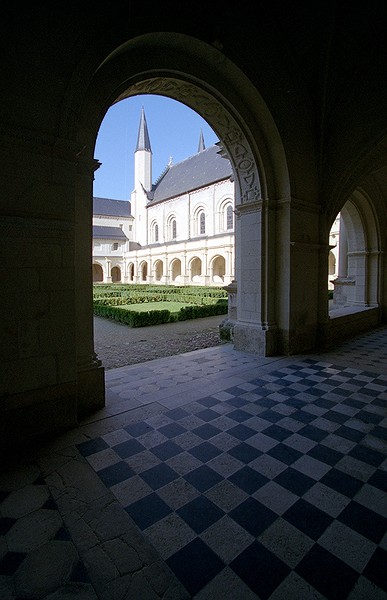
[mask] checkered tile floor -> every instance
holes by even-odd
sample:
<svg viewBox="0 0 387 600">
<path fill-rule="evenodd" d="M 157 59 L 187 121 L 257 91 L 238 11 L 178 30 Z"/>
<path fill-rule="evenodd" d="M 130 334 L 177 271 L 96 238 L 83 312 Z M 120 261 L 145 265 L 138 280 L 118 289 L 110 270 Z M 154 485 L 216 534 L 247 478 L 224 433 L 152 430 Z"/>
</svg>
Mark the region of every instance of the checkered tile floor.
<svg viewBox="0 0 387 600">
<path fill-rule="evenodd" d="M 386 453 L 387 431 L 387 376 L 307 358 L 269 372 L 258 378 L 130 425 L 78 445 L 80 451 L 185 587 L 192 598 L 215 598 L 211 591 L 228 590 L 228 597 L 248 599 L 356 599 L 379 600 L 387 598 L 387 464 Z"/>
</svg>

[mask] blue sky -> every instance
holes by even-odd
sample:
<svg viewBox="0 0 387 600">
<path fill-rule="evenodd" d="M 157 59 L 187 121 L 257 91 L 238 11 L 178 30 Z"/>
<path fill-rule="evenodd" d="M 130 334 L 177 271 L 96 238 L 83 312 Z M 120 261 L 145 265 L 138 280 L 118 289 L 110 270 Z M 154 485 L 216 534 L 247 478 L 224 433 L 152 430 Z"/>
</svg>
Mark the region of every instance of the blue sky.
<svg viewBox="0 0 387 600">
<path fill-rule="evenodd" d="M 153 162 L 152 177 L 154 182 L 165 168 L 171 156 L 173 165 L 196 153 L 198 149 L 200 130 L 202 129 L 206 148 L 218 142 L 218 137 L 205 121 L 198 114 L 179 102 L 165 97 L 153 95 L 139 95 L 122 101 L 112 106 L 105 115 L 98 134 L 95 151 L 95 158 L 102 164 L 95 174 L 93 196 L 125 200 L 130 199 L 130 195 L 133 190 L 134 170 L 134 154 L 137 138 L 141 110 L 144 106 L 152 150 Z"/>
</svg>

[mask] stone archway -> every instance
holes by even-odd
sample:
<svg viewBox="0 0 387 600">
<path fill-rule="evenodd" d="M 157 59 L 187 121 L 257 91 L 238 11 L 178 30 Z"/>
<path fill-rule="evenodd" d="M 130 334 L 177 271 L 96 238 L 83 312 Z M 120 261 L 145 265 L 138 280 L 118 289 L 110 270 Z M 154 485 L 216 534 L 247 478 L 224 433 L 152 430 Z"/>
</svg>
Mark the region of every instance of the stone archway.
<svg viewBox="0 0 387 600">
<path fill-rule="evenodd" d="M 134 272 L 134 262 L 133 264 L 132 262 L 128 264 L 127 269 L 127 277 L 129 282 L 133 282 L 134 280 L 135 275 Z"/>
<path fill-rule="evenodd" d="M 194 283 L 199 283 L 201 282 L 202 270 L 202 260 L 198 257 L 193 257 L 189 264 L 189 267 L 190 281 Z"/>
<path fill-rule="evenodd" d="M 370 204 L 365 195 L 356 191 L 340 210 L 340 222 L 338 276 L 334 282 L 334 307 L 376 307 L 379 302 L 379 271 L 378 264 L 380 253 L 380 245 L 376 221 Z"/>
<path fill-rule="evenodd" d="M 170 278 L 173 283 L 181 282 L 182 272 L 181 260 L 177 258 L 176 258 L 171 261 L 170 268 Z"/>
<path fill-rule="evenodd" d="M 116 266 L 113 266 L 111 270 L 111 274 L 112 282 L 115 283 L 121 282 L 121 271 L 120 267 Z"/>
<path fill-rule="evenodd" d="M 154 265 L 154 280 L 157 282 L 161 281 L 163 276 L 164 266 L 162 260 L 157 260 Z"/>
<path fill-rule="evenodd" d="M 145 261 L 143 261 L 140 266 L 141 282 L 147 282 L 148 276 L 148 263 Z"/>
<path fill-rule="evenodd" d="M 92 270 L 93 268 L 93 283 L 98 283 L 103 282 L 103 270 L 101 265 L 97 263 L 93 263 Z"/>
<path fill-rule="evenodd" d="M 212 261 L 211 265 L 212 277 L 212 281 L 216 283 L 220 283 L 224 281 L 224 278 L 226 270 L 226 262 L 223 256 L 217 255 Z"/>
<path fill-rule="evenodd" d="M 78 147 L 78 179 L 76 187 L 77 228 L 76 245 L 85 267 L 77 272 L 76 290 L 79 318 L 77 322 L 77 346 L 82 357 L 82 371 L 86 372 L 88 363 L 90 372 L 99 366 L 93 349 L 92 309 L 88 291 L 89 283 L 85 275 L 91 255 L 90 215 L 87 211 L 92 193 L 93 171 L 100 165 L 93 155 L 100 123 L 109 107 L 122 99 L 139 94 L 157 94 L 166 96 L 183 103 L 197 112 L 205 119 L 221 140 L 219 151 L 229 159 L 233 169 L 235 188 L 235 274 L 237 282 L 237 319 L 234 323 L 234 340 L 236 348 L 267 355 L 277 352 L 277 318 L 279 302 L 275 300 L 283 280 L 276 278 L 276 254 L 278 250 L 273 236 L 267 234 L 288 220 L 290 197 L 290 186 L 284 150 L 272 117 L 261 97 L 243 73 L 215 47 L 181 34 L 156 33 L 142 36 L 124 44 L 104 58 L 89 81 L 87 92 L 79 98 L 79 79 L 73 78 L 74 85 L 68 90 L 69 121 L 61 124 L 68 131 L 73 125 Z M 273 210 L 279 196 L 285 209 L 277 216 Z M 72 122 L 74 111 L 78 114 L 77 122 Z M 281 301 L 286 302 L 286 294 L 280 294 Z"/>
</svg>

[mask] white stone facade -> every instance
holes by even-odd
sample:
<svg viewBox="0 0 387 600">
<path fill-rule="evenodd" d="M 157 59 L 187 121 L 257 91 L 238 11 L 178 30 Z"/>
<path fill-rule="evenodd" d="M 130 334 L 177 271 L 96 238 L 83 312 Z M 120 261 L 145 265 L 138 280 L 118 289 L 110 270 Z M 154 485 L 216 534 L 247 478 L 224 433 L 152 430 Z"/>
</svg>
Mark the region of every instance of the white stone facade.
<svg viewBox="0 0 387 600">
<path fill-rule="evenodd" d="M 131 214 L 128 210 L 129 202 L 119 201 L 110 201 L 115 213 L 122 204 L 121 214 L 99 214 L 95 206 L 93 217 L 93 282 L 110 283 L 114 282 L 189 285 L 210 285 L 221 286 L 228 285 L 234 279 L 234 184 L 230 176 L 218 180 L 216 174 L 208 176 L 208 184 L 202 187 L 191 189 L 161 200 L 149 200 L 149 193 L 151 189 L 152 154 L 150 148 L 136 147 L 134 165 L 136 187 L 131 196 Z M 220 153 L 216 147 L 201 149 L 200 164 L 189 158 L 185 161 L 184 172 L 190 174 L 190 169 L 198 169 L 205 159 L 206 168 L 211 165 L 215 154 Z M 146 122 L 140 121 L 139 137 L 142 126 L 146 128 Z M 145 129 L 145 139 L 149 138 Z M 227 160 L 218 157 L 217 161 Z"/>
</svg>

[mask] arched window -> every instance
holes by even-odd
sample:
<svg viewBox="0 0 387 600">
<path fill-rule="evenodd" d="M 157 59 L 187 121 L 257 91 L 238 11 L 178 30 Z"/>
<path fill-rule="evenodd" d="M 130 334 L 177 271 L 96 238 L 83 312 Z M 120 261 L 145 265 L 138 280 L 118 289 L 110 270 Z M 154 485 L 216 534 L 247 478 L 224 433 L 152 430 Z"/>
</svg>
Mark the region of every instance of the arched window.
<svg viewBox="0 0 387 600">
<path fill-rule="evenodd" d="M 201 235 L 205 234 L 206 230 L 206 222 L 205 215 L 204 211 L 201 211 L 199 215 L 199 231 L 200 235 Z"/>
<path fill-rule="evenodd" d="M 226 229 L 228 230 L 232 230 L 233 228 L 234 223 L 233 222 L 233 209 L 231 204 L 228 204 L 226 208 Z"/>
<path fill-rule="evenodd" d="M 155 243 L 159 241 L 159 229 L 158 225 L 156 221 L 152 221 L 150 227 L 150 239 L 152 243 Z"/>
<path fill-rule="evenodd" d="M 167 232 L 168 240 L 175 240 L 177 237 L 177 224 L 175 215 L 170 215 L 167 220 Z"/>
</svg>

